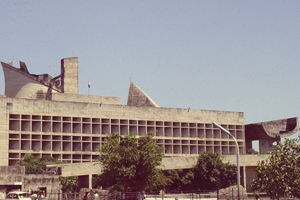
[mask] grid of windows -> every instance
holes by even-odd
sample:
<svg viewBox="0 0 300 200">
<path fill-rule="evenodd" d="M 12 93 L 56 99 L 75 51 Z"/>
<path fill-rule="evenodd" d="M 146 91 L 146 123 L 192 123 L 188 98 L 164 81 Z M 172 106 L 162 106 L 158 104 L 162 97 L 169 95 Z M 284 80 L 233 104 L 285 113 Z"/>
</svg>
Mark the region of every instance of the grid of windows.
<svg viewBox="0 0 300 200">
<path fill-rule="evenodd" d="M 217 152 L 221 154 L 234 154 L 236 150 L 236 146 L 233 140 L 225 133 L 221 132 L 218 128 L 214 128 L 212 124 L 195 122 L 154 121 L 150 120 L 98 118 L 84 117 L 58 116 L 28 115 L 20 114 L 10 114 L 9 125 L 9 165 L 15 165 L 22 156 L 29 152 L 37 156 L 49 155 L 58 159 L 64 160 L 70 163 L 90 162 L 98 157 L 97 147 L 101 147 L 105 141 L 106 136 L 111 133 L 118 132 L 121 136 L 130 133 L 140 136 L 146 135 L 147 132 L 154 132 L 158 144 L 166 156 L 181 156 L 198 154 L 205 151 L 210 152 Z M 221 124 L 222 126 L 231 132 L 236 138 L 238 142 L 240 153 L 244 153 L 245 146 L 244 125 Z"/>
</svg>

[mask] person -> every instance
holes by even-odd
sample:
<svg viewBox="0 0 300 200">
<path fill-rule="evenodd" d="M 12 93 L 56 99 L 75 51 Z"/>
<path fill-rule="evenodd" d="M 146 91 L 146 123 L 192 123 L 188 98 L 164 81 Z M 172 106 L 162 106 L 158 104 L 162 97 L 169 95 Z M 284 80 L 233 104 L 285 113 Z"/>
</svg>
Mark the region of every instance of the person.
<svg viewBox="0 0 300 200">
<path fill-rule="evenodd" d="M 255 195 L 255 199 L 258 200 L 260 200 L 260 195 L 256 193 Z"/>
<path fill-rule="evenodd" d="M 100 198 L 98 192 L 95 192 L 94 196 L 94 200 L 100 200 Z"/>
<path fill-rule="evenodd" d="M 125 200 L 125 193 L 123 192 L 121 192 L 121 199 L 120 197 L 121 200 Z"/>
<path fill-rule="evenodd" d="M 34 191 L 34 193 L 31 197 L 32 200 L 36 200 L 37 198 L 37 191 Z"/>
<path fill-rule="evenodd" d="M 4 199 L 3 200 L 6 198 L 6 195 L 4 191 L 2 191 L 0 195 L 0 199 Z"/>
<path fill-rule="evenodd" d="M 43 200 L 44 196 L 41 190 L 39 190 L 37 195 L 37 199 L 39 200 Z"/>
<path fill-rule="evenodd" d="M 138 191 L 137 198 L 137 200 L 142 200 L 142 196 L 140 192 L 141 191 Z"/>
<path fill-rule="evenodd" d="M 142 191 L 142 198 L 143 200 L 147 198 L 146 197 L 145 191 Z"/>
<path fill-rule="evenodd" d="M 28 194 L 32 195 L 33 193 L 32 189 L 28 189 L 27 192 Z"/>
<path fill-rule="evenodd" d="M 85 192 L 84 197 L 83 195 L 82 200 L 87 200 L 88 198 L 88 192 Z"/>
</svg>

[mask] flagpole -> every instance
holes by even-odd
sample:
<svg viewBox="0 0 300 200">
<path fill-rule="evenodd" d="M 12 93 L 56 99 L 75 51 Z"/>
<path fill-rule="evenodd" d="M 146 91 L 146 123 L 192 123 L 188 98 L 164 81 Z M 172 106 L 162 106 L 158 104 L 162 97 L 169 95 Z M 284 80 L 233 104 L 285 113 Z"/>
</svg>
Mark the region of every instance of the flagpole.
<svg viewBox="0 0 300 200">
<path fill-rule="evenodd" d="M 90 82 L 88 80 L 88 95 L 90 95 Z"/>
</svg>

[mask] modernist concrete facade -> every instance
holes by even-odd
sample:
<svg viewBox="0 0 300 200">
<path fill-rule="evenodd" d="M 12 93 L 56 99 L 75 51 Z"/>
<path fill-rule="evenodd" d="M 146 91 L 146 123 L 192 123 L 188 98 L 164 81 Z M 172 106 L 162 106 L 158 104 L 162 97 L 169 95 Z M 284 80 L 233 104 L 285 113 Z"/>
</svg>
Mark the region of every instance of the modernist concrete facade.
<svg viewBox="0 0 300 200">
<path fill-rule="evenodd" d="M 260 140 L 260 152 L 265 153 L 273 147 L 273 143 L 278 141 L 282 138 L 293 134 L 298 131 L 298 118 L 293 118 L 247 125 L 244 124 L 244 112 L 237 112 L 168 108 L 159 107 L 154 101 L 135 85 L 131 81 L 127 105 L 121 105 L 119 97 L 110 97 L 83 95 L 78 95 L 78 58 L 67 58 L 61 60 L 61 75 L 53 78 L 47 74 L 40 75 L 30 74 L 25 64 L 22 61 L 20 69 L 14 67 L 9 63 L 2 63 L 5 79 L 5 95 L 0 95 L 0 152 L 0 166 L 16 166 L 19 159 L 28 152 L 38 156 L 49 155 L 55 158 L 66 161 L 71 164 L 90 163 L 98 157 L 97 148 L 104 144 L 106 136 L 114 131 L 124 135 L 131 133 L 141 137 L 148 132 L 154 132 L 158 143 L 167 158 L 175 159 L 175 157 L 192 158 L 205 151 L 210 152 L 216 152 L 222 155 L 235 154 L 236 146 L 233 140 L 228 135 L 212 125 L 213 121 L 221 125 L 232 133 L 237 139 L 240 153 L 245 155 L 248 149 L 252 147 L 252 140 Z M 242 168 L 246 178 L 246 166 L 250 166 L 246 162 Z"/>
</svg>

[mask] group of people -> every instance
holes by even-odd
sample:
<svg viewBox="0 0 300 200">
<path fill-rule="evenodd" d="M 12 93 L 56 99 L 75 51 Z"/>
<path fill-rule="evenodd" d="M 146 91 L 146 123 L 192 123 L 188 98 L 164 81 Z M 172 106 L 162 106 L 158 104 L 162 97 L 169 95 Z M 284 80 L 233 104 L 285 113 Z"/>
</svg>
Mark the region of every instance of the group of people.
<svg viewBox="0 0 300 200">
<path fill-rule="evenodd" d="M 98 193 L 91 190 L 90 192 L 84 192 L 86 193 L 82 196 L 82 200 L 92 200 L 90 199 L 96 200 L 100 200 L 100 197 Z M 141 191 L 140 193 L 140 190 L 137 194 L 136 200 L 145 200 L 146 198 L 146 196 L 145 191 Z M 123 192 L 122 191 L 120 197 L 119 195 L 120 200 L 126 200 L 125 193 Z"/>
<path fill-rule="evenodd" d="M 138 200 L 142 200 L 146 199 L 146 196 L 145 191 L 140 191 L 142 192 L 138 192 L 137 199 Z"/>
<path fill-rule="evenodd" d="M 146 196 L 145 191 L 138 191 L 136 198 L 136 200 L 145 200 L 146 198 Z M 125 194 L 126 193 L 122 192 L 121 191 L 120 200 L 125 200 L 126 199 Z"/>
<path fill-rule="evenodd" d="M 93 193 L 93 191 L 89 191 L 91 192 L 84 192 L 86 193 L 82 196 L 82 200 L 86 200 L 91 199 L 96 200 L 100 200 L 100 197 L 98 193 L 97 192 Z"/>
<path fill-rule="evenodd" d="M 98 193 L 96 191 L 95 194 L 92 190 L 89 192 L 84 192 L 86 193 L 82 196 L 82 200 L 92 200 L 90 199 L 96 200 L 100 200 L 100 197 Z M 140 193 L 140 190 L 137 194 L 136 200 L 145 200 L 146 198 L 146 196 L 145 191 L 141 191 Z M 123 192 L 121 192 L 121 194 L 119 198 L 121 199 L 119 200 L 126 200 L 125 193 Z"/>
<path fill-rule="evenodd" d="M 31 199 L 34 200 L 43 200 L 43 199 L 45 196 L 44 191 L 40 190 L 32 192 L 32 189 L 30 195 L 31 193 Z"/>
</svg>

